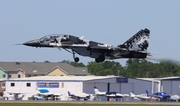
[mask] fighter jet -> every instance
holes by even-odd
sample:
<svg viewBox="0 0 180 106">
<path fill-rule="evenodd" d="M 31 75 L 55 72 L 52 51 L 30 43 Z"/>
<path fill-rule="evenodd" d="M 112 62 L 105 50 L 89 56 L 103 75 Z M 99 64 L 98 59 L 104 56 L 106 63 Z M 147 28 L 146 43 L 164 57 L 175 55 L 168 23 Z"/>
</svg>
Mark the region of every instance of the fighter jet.
<svg viewBox="0 0 180 106">
<path fill-rule="evenodd" d="M 74 61 L 77 62 L 79 61 L 79 58 L 74 56 L 76 53 L 82 56 L 87 56 L 95 59 L 96 62 L 102 62 L 106 59 L 110 59 L 129 58 L 146 58 L 146 57 L 151 54 L 147 52 L 147 49 L 149 44 L 149 40 L 150 30 L 146 28 L 144 29 L 143 29 L 138 32 L 133 36 L 125 42 L 123 44 L 115 46 L 110 45 L 84 39 L 84 37 L 77 37 L 72 35 L 64 34 L 54 34 L 45 36 L 39 39 L 33 40 L 23 43 L 23 45 L 39 48 L 37 47 L 48 47 L 53 48 L 64 49 L 69 52 L 73 54 Z"/>
</svg>

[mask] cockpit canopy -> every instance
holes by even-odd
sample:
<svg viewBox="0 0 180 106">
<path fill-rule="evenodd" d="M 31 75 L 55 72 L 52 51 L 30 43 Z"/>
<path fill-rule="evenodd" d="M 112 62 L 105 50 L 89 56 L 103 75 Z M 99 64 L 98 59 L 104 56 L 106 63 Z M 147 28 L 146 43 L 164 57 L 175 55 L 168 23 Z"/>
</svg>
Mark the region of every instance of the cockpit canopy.
<svg viewBox="0 0 180 106">
<path fill-rule="evenodd" d="M 70 35 L 64 34 L 49 34 L 51 35 L 47 35 L 39 39 L 41 41 L 45 41 L 49 39 L 62 38 L 64 39 L 69 38 Z"/>
</svg>

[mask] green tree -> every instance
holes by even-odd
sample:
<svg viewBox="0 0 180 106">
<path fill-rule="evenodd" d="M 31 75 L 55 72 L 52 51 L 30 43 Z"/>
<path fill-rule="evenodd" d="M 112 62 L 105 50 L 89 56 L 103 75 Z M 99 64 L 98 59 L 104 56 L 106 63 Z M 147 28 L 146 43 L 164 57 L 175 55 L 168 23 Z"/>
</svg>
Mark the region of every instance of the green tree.
<svg viewBox="0 0 180 106">
<path fill-rule="evenodd" d="M 70 66 L 71 65 L 75 67 L 86 67 L 82 62 L 80 63 L 74 62 L 70 62 Z"/>
<path fill-rule="evenodd" d="M 47 63 L 51 63 L 47 60 L 43 62 Z"/>
<path fill-rule="evenodd" d="M 102 76 L 111 75 L 118 75 L 118 71 L 119 69 L 121 73 L 119 74 L 123 73 L 123 68 L 118 62 L 110 61 L 107 61 L 99 63 L 93 62 L 89 62 L 87 66 L 88 68 L 89 73 L 93 74 L 94 75 Z"/>
<path fill-rule="evenodd" d="M 89 62 L 87 66 L 88 70 L 88 72 L 92 74 L 93 75 L 100 76 L 103 69 L 104 69 L 102 64 L 104 63 Z"/>
<path fill-rule="evenodd" d="M 59 63 L 65 63 L 70 64 L 70 61 L 68 60 L 64 60 Z"/>
</svg>

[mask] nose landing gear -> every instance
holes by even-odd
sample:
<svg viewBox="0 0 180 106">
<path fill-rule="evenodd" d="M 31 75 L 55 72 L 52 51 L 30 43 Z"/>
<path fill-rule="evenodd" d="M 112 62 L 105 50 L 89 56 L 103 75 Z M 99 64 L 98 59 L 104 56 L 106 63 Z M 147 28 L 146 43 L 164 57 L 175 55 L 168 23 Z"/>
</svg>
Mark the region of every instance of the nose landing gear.
<svg viewBox="0 0 180 106">
<path fill-rule="evenodd" d="M 68 52 L 73 54 L 73 57 L 75 62 L 79 62 L 80 59 L 77 57 L 75 57 L 75 53 L 72 49 L 72 52 L 64 48 L 63 49 L 67 51 L 68 51 Z"/>
<path fill-rule="evenodd" d="M 77 57 L 75 57 L 75 54 L 73 50 L 73 57 L 75 62 L 79 62 L 80 59 Z"/>
<path fill-rule="evenodd" d="M 79 62 L 79 58 L 77 57 L 75 57 L 74 60 L 75 62 Z"/>
</svg>

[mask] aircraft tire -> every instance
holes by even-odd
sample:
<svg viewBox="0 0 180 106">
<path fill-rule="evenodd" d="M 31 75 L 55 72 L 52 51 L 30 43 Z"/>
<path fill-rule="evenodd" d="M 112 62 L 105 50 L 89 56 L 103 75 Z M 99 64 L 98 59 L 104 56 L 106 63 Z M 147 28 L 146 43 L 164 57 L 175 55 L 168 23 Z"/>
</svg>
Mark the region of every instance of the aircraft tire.
<svg viewBox="0 0 180 106">
<path fill-rule="evenodd" d="M 101 55 L 98 57 L 98 59 L 101 63 L 102 62 L 105 60 L 105 56 Z"/>
<path fill-rule="evenodd" d="M 75 57 L 74 60 L 75 62 L 79 62 L 79 58 L 77 57 Z"/>
<path fill-rule="evenodd" d="M 96 58 L 95 59 L 95 60 L 98 64 L 100 61 Z"/>
<path fill-rule="evenodd" d="M 102 62 L 105 60 L 105 56 L 101 55 L 97 58 L 95 58 L 95 60 L 97 63 Z"/>
</svg>

